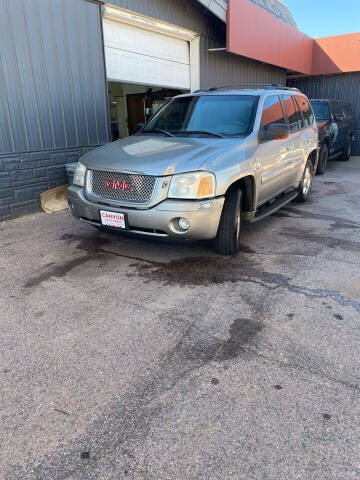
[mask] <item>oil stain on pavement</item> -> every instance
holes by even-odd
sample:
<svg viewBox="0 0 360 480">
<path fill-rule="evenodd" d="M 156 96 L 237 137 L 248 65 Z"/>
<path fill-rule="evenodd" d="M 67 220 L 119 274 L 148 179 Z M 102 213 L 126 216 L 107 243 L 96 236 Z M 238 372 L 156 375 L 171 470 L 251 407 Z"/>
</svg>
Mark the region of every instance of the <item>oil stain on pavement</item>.
<svg viewBox="0 0 360 480">
<path fill-rule="evenodd" d="M 342 229 L 348 229 L 353 230 L 360 229 L 360 224 L 354 221 L 335 216 L 328 215 L 316 213 L 309 211 L 302 210 L 294 207 L 285 207 L 287 208 L 278 211 L 272 214 L 272 216 L 283 218 L 292 218 L 296 219 L 301 218 L 305 219 L 325 221 L 330 223 L 329 227 L 331 230 Z"/>
<path fill-rule="evenodd" d="M 41 271 L 34 274 L 31 278 L 26 281 L 24 285 L 26 288 L 30 288 L 38 286 L 52 278 L 60 278 L 65 276 L 75 268 L 85 264 L 90 260 L 106 254 L 102 249 L 102 248 L 111 241 L 107 238 L 99 236 L 79 236 L 71 234 L 65 234 L 60 238 L 69 244 L 74 241 L 78 241 L 76 249 L 82 252 L 82 254 L 65 261 L 57 263 L 51 262 L 44 266 Z"/>
<path fill-rule="evenodd" d="M 232 324 L 229 330 L 229 338 L 217 355 L 217 360 L 229 360 L 238 357 L 240 353 L 244 353 L 244 346 L 250 345 L 255 337 L 263 330 L 264 324 L 256 319 L 238 318 Z"/>
<path fill-rule="evenodd" d="M 316 233 L 316 234 L 301 230 L 293 228 L 290 232 L 287 228 L 287 230 L 280 233 L 283 236 L 290 237 L 299 240 L 303 240 L 312 242 L 320 244 L 329 248 L 339 248 L 348 251 L 360 253 L 360 243 L 354 241 L 332 237 Z"/>
<path fill-rule="evenodd" d="M 260 268 L 256 262 L 248 256 L 241 253 L 231 258 L 211 257 L 191 257 L 175 260 L 165 263 L 156 262 L 138 263 L 130 265 L 135 268 L 136 274 L 149 281 L 155 281 L 169 285 L 205 285 L 229 283 L 234 283 L 244 281 L 251 281 L 255 283 L 260 283 L 266 286 L 273 284 L 279 285 L 287 281 L 287 277 L 280 274 L 269 273 Z"/>
<path fill-rule="evenodd" d="M 309 298 L 330 298 L 343 306 L 351 306 L 360 312 L 360 303 L 344 297 L 336 291 L 313 289 L 304 286 L 291 283 L 291 279 L 283 274 L 268 272 L 254 260 L 253 251 L 247 246 L 235 256 L 227 258 L 213 256 L 191 257 L 173 260 L 165 263 L 126 255 L 109 250 L 103 248 L 111 242 L 110 238 L 101 235 L 82 235 L 64 234 L 60 239 L 70 244 L 76 242 L 76 251 L 81 251 L 80 255 L 73 256 L 68 260 L 57 263 L 49 263 L 27 280 L 23 285 L 27 288 L 36 287 L 52 278 L 62 278 L 75 268 L 95 259 L 104 258 L 111 255 L 126 259 L 136 260 L 131 265 L 133 271 L 127 275 L 142 277 L 145 282 L 158 282 L 165 285 L 196 286 L 204 286 L 220 284 L 241 282 L 258 284 L 270 290 L 282 287 L 294 293 L 303 295 Z M 344 240 L 348 248 L 354 251 L 360 251 L 360 244 Z M 307 236 L 312 234 L 293 231 L 292 235 L 298 235 Z M 336 239 L 331 239 L 328 246 L 335 246 Z"/>
<path fill-rule="evenodd" d="M 311 299 L 319 299 L 330 298 L 342 306 L 350 306 L 360 312 L 360 302 L 346 298 L 337 291 L 322 289 L 315 289 L 292 283 L 290 278 L 282 274 L 267 272 L 252 259 L 240 254 L 231 258 L 205 257 L 187 258 L 171 261 L 167 263 L 152 262 L 131 264 L 136 274 L 142 277 L 147 281 L 155 281 L 167 285 L 195 286 L 199 285 L 206 286 L 213 284 L 233 283 L 240 282 L 258 284 L 270 290 L 285 288 L 295 294 L 303 295 Z"/>
</svg>

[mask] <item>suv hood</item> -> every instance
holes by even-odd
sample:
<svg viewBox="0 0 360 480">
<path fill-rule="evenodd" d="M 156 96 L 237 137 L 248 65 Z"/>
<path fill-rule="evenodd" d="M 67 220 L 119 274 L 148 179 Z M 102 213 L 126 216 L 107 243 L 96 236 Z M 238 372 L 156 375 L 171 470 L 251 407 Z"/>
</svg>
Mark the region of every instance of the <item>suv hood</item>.
<svg viewBox="0 0 360 480">
<path fill-rule="evenodd" d="M 125 138 L 92 150 L 83 156 L 80 160 L 87 168 L 108 171 L 123 171 L 161 176 L 198 170 L 204 162 L 221 151 L 230 147 L 240 139 L 228 139 L 205 137 L 167 137 L 160 135 L 138 135 Z"/>
</svg>

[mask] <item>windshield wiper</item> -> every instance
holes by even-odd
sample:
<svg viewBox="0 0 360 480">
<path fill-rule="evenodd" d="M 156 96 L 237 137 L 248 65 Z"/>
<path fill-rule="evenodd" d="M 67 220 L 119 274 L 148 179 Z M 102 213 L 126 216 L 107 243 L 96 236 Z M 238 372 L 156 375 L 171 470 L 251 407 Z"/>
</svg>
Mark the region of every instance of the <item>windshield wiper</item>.
<svg viewBox="0 0 360 480">
<path fill-rule="evenodd" d="M 159 128 L 154 128 L 156 129 L 144 131 L 143 133 L 161 133 L 171 137 L 175 137 L 176 136 L 172 133 L 166 130 Z"/>
<path fill-rule="evenodd" d="M 176 133 L 179 134 L 204 134 L 213 136 L 217 137 L 224 138 L 224 136 L 218 133 L 216 133 L 208 131 L 203 130 L 199 130 L 197 131 L 180 131 Z"/>
</svg>

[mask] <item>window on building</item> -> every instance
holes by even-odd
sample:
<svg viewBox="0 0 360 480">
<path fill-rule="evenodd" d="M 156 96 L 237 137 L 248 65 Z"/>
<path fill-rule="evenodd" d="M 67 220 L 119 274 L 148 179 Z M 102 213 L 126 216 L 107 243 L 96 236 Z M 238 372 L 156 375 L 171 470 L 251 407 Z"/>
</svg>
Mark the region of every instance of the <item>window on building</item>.
<svg viewBox="0 0 360 480">
<path fill-rule="evenodd" d="M 297 131 L 301 128 L 301 121 L 302 123 L 301 115 L 299 109 L 299 108 L 292 95 L 285 95 L 283 96 L 286 112 L 288 117 L 290 130 L 290 133 L 293 133 Z"/>
<path fill-rule="evenodd" d="M 271 96 L 266 98 L 263 109 L 262 116 L 261 125 L 262 123 L 262 128 L 266 129 L 268 127 L 273 124 L 286 124 L 284 114 L 281 102 L 279 96 Z"/>
</svg>

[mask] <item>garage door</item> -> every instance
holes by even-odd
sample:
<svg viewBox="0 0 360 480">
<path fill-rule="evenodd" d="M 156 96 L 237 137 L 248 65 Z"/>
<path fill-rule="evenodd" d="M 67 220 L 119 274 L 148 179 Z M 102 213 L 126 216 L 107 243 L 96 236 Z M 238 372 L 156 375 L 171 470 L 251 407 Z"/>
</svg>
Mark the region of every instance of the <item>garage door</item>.
<svg viewBox="0 0 360 480">
<path fill-rule="evenodd" d="M 150 85 L 186 89 L 191 89 L 190 54 L 190 48 L 189 41 L 136 25 L 134 25 L 113 19 L 105 14 L 103 21 L 104 29 L 104 39 L 107 74 L 108 80 Z"/>
</svg>

